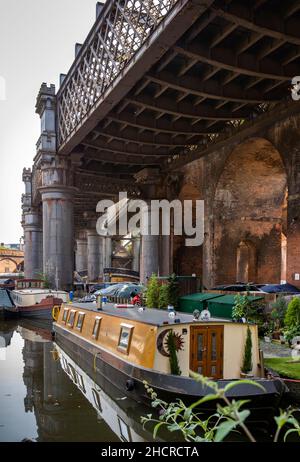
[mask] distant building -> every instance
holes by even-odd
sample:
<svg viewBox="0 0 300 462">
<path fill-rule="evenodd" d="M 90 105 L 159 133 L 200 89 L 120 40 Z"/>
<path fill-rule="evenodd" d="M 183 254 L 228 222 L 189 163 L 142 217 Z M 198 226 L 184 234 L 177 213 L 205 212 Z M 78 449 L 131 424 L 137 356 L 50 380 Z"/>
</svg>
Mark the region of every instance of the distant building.
<svg viewBox="0 0 300 462">
<path fill-rule="evenodd" d="M 20 244 L 11 244 L 10 246 L 0 243 L 0 274 L 16 273 L 22 271 L 24 267 L 24 251 L 20 249 Z"/>
</svg>

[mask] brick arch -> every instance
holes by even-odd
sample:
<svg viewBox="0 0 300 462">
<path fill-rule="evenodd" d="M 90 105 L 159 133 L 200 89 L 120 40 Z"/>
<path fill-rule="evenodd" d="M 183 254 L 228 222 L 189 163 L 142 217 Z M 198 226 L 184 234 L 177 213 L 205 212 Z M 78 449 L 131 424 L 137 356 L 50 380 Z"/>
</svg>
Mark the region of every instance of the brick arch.
<svg viewBox="0 0 300 462">
<path fill-rule="evenodd" d="M 256 282 L 272 282 L 277 283 L 281 281 L 282 235 L 286 218 L 284 212 L 284 208 L 287 186 L 287 174 L 280 153 L 268 140 L 261 138 L 251 138 L 234 148 L 228 157 L 217 183 L 215 190 L 213 206 L 213 262 L 214 282 L 219 284 L 236 282 L 238 274 L 237 268 L 239 247 L 242 241 L 248 243 L 250 255 L 250 247 L 255 249 L 255 269 L 253 265 L 254 259 L 252 259 L 250 278 Z"/>
<path fill-rule="evenodd" d="M 9 261 L 13 263 L 16 267 L 14 271 L 18 270 L 19 264 L 17 261 L 10 257 L 3 257 L 1 258 L 0 256 L 0 264 L 3 261 Z"/>
</svg>

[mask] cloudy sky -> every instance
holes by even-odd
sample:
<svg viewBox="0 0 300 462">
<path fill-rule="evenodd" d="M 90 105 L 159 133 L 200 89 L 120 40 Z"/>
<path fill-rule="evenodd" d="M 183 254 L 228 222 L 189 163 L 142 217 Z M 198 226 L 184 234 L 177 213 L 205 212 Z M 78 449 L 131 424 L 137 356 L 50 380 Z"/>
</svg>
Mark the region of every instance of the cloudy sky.
<svg viewBox="0 0 300 462">
<path fill-rule="evenodd" d="M 59 74 L 67 72 L 74 58 L 74 46 L 76 42 L 82 43 L 87 35 L 95 19 L 96 11 L 96 0 L 0 0 L 0 243 L 18 243 L 22 234 L 22 229 L 20 225 L 21 213 L 21 195 L 24 191 L 22 180 L 23 167 L 31 167 L 33 158 L 35 154 L 35 144 L 39 137 L 39 117 L 35 113 L 35 102 L 38 91 L 42 82 L 58 84 Z M 6 86 L 6 97 L 4 101 L 1 89 L 1 83 L 4 79 Z"/>
</svg>

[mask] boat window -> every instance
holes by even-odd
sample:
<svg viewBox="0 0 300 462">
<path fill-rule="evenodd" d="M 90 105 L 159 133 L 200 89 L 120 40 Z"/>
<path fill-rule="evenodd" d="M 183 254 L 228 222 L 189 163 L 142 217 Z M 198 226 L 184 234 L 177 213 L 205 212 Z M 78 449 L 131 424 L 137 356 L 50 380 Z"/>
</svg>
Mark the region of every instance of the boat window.
<svg viewBox="0 0 300 462">
<path fill-rule="evenodd" d="M 121 439 L 125 442 L 131 442 L 132 440 L 129 426 L 119 417 L 118 416 L 119 427 Z"/>
<path fill-rule="evenodd" d="M 120 334 L 119 339 L 118 347 L 119 351 L 121 351 L 127 354 L 129 353 L 130 346 L 133 332 L 134 326 L 129 325 L 125 324 L 121 324 Z"/>
<path fill-rule="evenodd" d="M 101 413 L 103 412 L 101 404 L 101 402 L 99 394 L 94 388 L 92 388 L 92 392 L 95 405 L 100 412 Z"/>
<path fill-rule="evenodd" d="M 71 310 L 68 320 L 68 325 L 71 327 L 75 326 L 74 325 L 75 318 L 76 314 L 76 311 L 72 310 Z"/>
<path fill-rule="evenodd" d="M 78 386 L 83 393 L 86 394 L 86 391 L 83 378 L 78 372 L 77 374 L 78 382 Z"/>
<path fill-rule="evenodd" d="M 77 377 L 77 373 L 73 366 L 70 364 L 69 363 L 69 368 L 71 376 L 72 379 L 75 384 L 77 385 L 78 382 Z"/>
<path fill-rule="evenodd" d="M 67 322 L 68 314 L 69 313 L 69 309 L 64 309 L 63 317 L 62 321 L 65 323 Z"/>
<path fill-rule="evenodd" d="M 99 336 L 101 322 L 102 318 L 100 317 L 96 317 L 95 320 L 93 331 L 93 332 L 92 336 L 97 340 Z"/>
<path fill-rule="evenodd" d="M 82 329 L 85 316 L 85 313 L 80 312 L 77 319 L 76 328 L 77 329 L 81 331 Z"/>
</svg>

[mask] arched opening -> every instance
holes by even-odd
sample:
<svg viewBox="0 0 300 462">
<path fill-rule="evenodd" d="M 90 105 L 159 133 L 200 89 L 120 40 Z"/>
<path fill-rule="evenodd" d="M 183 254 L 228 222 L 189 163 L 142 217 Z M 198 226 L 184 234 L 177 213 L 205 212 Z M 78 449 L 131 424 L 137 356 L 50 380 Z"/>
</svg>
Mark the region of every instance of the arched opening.
<svg viewBox="0 0 300 462">
<path fill-rule="evenodd" d="M 225 167 L 219 179 L 215 193 L 213 208 L 213 261 L 214 284 L 229 284 L 237 282 L 278 283 L 282 280 L 285 271 L 284 242 L 283 236 L 286 228 L 286 210 L 287 182 L 286 173 L 279 153 L 269 141 L 261 138 L 250 139 L 236 147 L 227 160 Z"/>
<path fill-rule="evenodd" d="M 0 273 L 13 273 L 17 272 L 18 268 L 18 265 L 16 261 L 8 257 L 6 258 L 4 258 L 0 259 Z"/>
<path fill-rule="evenodd" d="M 256 280 L 257 265 L 256 254 L 256 249 L 253 243 L 249 241 L 241 241 L 237 248 L 237 270 L 236 281 L 244 283 L 252 282 Z"/>
</svg>

